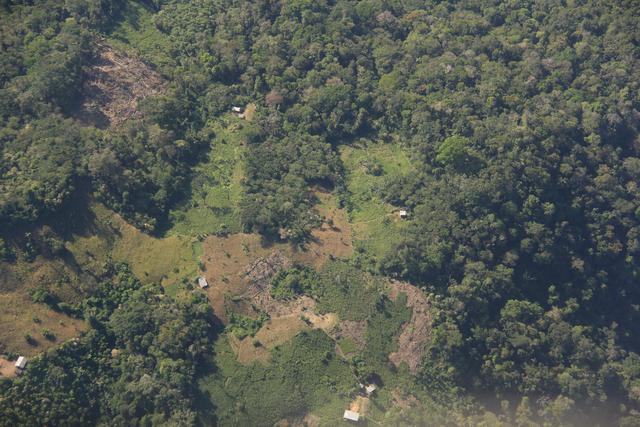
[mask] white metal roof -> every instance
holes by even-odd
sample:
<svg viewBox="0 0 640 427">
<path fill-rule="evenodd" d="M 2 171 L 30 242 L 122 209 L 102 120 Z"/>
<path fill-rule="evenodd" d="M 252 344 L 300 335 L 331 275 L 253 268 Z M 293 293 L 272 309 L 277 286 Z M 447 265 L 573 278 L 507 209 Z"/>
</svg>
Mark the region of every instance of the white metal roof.
<svg viewBox="0 0 640 427">
<path fill-rule="evenodd" d="M 370 394 L 376 390 L 377 388 L 375 384 L 369 384 L 371 385 L 367 385 L 365 389 L 367 394 Z"/>
<path fill-rule="evenodd" d="M 198 283 L 201 288 L 204 288 L 208 287 L 208 283 L 206 279 L 202 276 L 198 278 Z"/>
<path fill-rule="evenodd" d="M 24 369 L 25 368 L 27 363 L 27 359 L 25 357 L 21 356 L 16 360 L 15 367 L 20 369 Z"/>
<path fill-rule="evenodd" d="M 343 417 L 345 419 L 353 421 L 358 421 L 360 417 L 360 414 L 357 412 L 349 410 L 345 410 Z"/>
</svg>

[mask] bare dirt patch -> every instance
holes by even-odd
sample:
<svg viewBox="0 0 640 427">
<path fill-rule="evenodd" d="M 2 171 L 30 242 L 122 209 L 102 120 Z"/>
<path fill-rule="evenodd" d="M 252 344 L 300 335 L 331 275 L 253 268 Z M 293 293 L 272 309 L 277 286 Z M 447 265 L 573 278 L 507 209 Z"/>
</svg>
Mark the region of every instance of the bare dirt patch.
<svg viewBox="0 0 640 427">
<path fill-rule="evenodd" d="M 412 316 L 409 322 L 404 324 L 400 335 L 398 339 L 398 351 L 390 354 L 389 358 L 394 365 L 398 366 L 403 362 L 407 363 L 411 373 L 416 373 L 423 358 L 426 344 L 430 338 L 431 330 L 431 318 L 427 296 L 418 288 L 407 283 L 393 281 L 391 284 L 390 295 L 394 300 L 400 292 L 407 294 L 407 307 L 412 308 Z"/>
<path fill-rule="evenodd" d="M 288 341 L 301 331 L 305 329 L 318 328 L 327 331 L 333 330 L 338 320 L 336 315 L 329 313 L 320 315 L 315 312 L 316 303 L 312 298 L 305 296 L 282 301 L 273 298 L 270 291 L 272 278 L 278 271 L 291 265 L 291 261 L 279 250 L 274 250 L 270 255 L 256 259 L 245 268 L 242 280 L 245 284 L 245 290 L 234 307 L 230 307 L 227 300 L 225 312 L 232 308 L 236 312 L 240 311 L 250 316 L 256 316 L 263 312 L 269 313 L 270 318 L 264 324 L 254 337 L 246 337 L 241 340 L 232 337 L 230 341 L 240 363 L 248 364 L 258 360 L 266 361 L 269 357 L 269 350 Z"/>
<path fill-rule="evenodd" d="M 8 351 L 27 356 L 32 356 L 71 338 L 86 330 L 86 322 L 72 318 L 41 303 L 34 303 L 30 294 L 37 288 L 43 287 L 64 302 L 74 303 L 82 298 L 82 291 L 78 285 L 82 282 L 90 286 L 92 278 L 80 272 L 71 260 L 59 258 L 52 261 L 40 256 L 31 262 L 20 259 L 11 263 L 0 263 L 0 352 Z M 47 339 L 42 335 L 45 328 L 54 335 L 56 339 Z M 32 338 L 31 344 L 24 338 L 28 333 Z"/>
<path fill-rule="evenodd" d="M 83 86 L 83 92 L 84 98 L 76 116 L 81 122 L 103 128 L 119 125 L 138 114 L 138 102 L 147 97 L 157 95 L 163 92 L 166 86 L 164 79 L 140 59 L 116 50 L 102 42 L 97 42 L 98 52 L 94 63 L 84 70 L 87 77 Z"/>
<path fill-rule="evenodd" d="M 16 376 L 17 374 L 15 367 L 15 362 L 13 362 L 3 357 L 0 357 L 0 377 L 8 378 L 12 378 Z"/>
<path fill-rule="evenodd" d="M 243 114 L 242 116 L 245 120 L 250 121 L 252 121 L 253 117 L 255 114 L 257 108 L 256 104 L 252 103 L 248 103 L 250 104 L 247 104 Z"/>
<path fill-rule="evenodd" d="M 394 406 L 403 409 L 409 409 L 418 406 L 420 403 L 416 397 L 412 395 L 402 391 L 399 389 L 395 389 L 391 393 L 393 400 Z"/>
<path fill-rule="evenodd" d="M 70 339 L 77 336 L 82 332 L 88 330 L 85 322 L 67 316 L 61 313 L 52 310 L 44 304 L 33 303 L 25 289 L 16 292 L 0 293 L 0 345 L 8 350 L 28 356 L 33 356 Z M 54 340 L 45 339 L 42 332 L 47 329 L 55 336 Z M 27 343 L 25 337 L 28 333 L 33 339 L 32 344 Z"/>
<path fill-rule="evenodd" d="M 288 341 L 303 330 L 322 329 L 326 332 L 333 328 L 339 318 L 334 314 L 330 313 L 319 315 L 309 308 L 309 300 L 315 308 L 315 302 L 308 297 L 303 301 L 297 301 L 290 304 L 284 304 L 277 309 L 282 314 L 270 318 L 253 337 L 246 337 L 241 340 L 231 336 L 230 343 L 240 363 L 248 365 L 256 361 L 268 361 L 270 354 L 270 350 Z"/>
<path fill-rule="evenodd" d="M 349 257 L 353 253 L 352 232 L 346 213 L 343 209 L 339 208 L 333 195 L 323 190 L 317 190 L 313 192 L 320 201 L 317 211 L 319 215 L 325 218 L 325 220 L 321 227 L 312 231 L 312 241 L 305 247 L 303 251 L 298 251 L 294 254 L 294 258 L 298 261 L 319 268 L 330 258 L 344 258 Z"/>
<path fill-rule="evenodd" d="M 330 332 L 330 336 L 336 341 L 346 338 L 350 338 L 356 346 L 358 350 L 363 350 L 366 343 L 366 321 L 355 321 L 346 320 L 339 322 Z"/>
<path fill-rule="evenodd" d="M 294 315 L 290 315 L 269 319 L 253 338 L 249 336 L 239 341 L 236 337 L 231 337 L 230 342 L 232 347 L 235 352 L 240 363 L 247 365 L 257 360 L 266 361 L 269 359 L 271 349 L 286 342 L 292 338 L 299 332 L 308 327 L 300 318 Z"/>
<path fill-rule="evenodd" d="M 285 242 L 266 242 L 259 235 L 242 233 L 222 237 L 209 235 L 203 243 L 203 253 L 202 260 L 205 266 L 205 276 L 211 285 L 207 292 L 215 313 L 225 324 L 228 320 L 228 312 L 244 312 L 248 309 L 247 298 L 251 299 L 268 284 L 264 277 L 270 278 L 277 270 L 274 266 L 278 261 L 274 258 L 268 258 L 276 252 L 287 259 L 286 264 L 279 265 L 278 268 L 286 268 L 294 262 L 298 262 L 318 268 L 322 267 L 331 257 L 340 258 L 351 256 L 353 250 L 351 239 L 351 231 L 345 211 L 338 208 L 331 194 L 324 192 L 316 192 L 321 202 L 318 211 L 326 220 L 320 229 L 312 231 L 312 241 L 301 248 Z M 273 264 L 269 266 L 264 262 Z"/>
<path fill-rule="evenodd" d="M 228 312 L 236 311 L 241 307 L 237 307 L 250 284 L 246 279 L 246 272 L 248 267 L 259 258 L 266 257 L 271 252 L 277 249 L 274 245 L 265 244 L 258 235 L 241 233 L 225 237 L 209 236 L 203 243 L 203 253 L 202 260 L 205 266 L 205 276 L 211 285 L 207 291 L 211 303 L 215 313 L 225 324 L 228 320 Z"/>
<path fill-rule="evenodd" d="M 359 413 L 361 417 L 364 417 L 369 407 L 370 401 L 368 397 L 361 396 L 357 396 L 351 403 L 349 408 L 351 411 Z"/>
</svg>

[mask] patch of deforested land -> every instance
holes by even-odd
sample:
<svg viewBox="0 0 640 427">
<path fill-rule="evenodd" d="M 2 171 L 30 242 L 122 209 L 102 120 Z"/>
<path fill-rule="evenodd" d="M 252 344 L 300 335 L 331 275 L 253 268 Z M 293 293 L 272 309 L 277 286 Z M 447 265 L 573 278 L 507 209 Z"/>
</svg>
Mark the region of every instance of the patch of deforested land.
<svg viewBox="0 0 640 427">
<path fill-rule="evenodd" d="M 102 41 L 97 41 L 97 54 L 93 62 L 84 68 L 85 80 L 82 89 L 82 102 L 75 114 L 81 122 L 102 128 L 111 127 L 116 127 L 128 120 L 139 116 L 138 103 L 148 97 L 161 94 L 166 87 L 167 83 L 153 68 L 135 56 L 115 49 Z"/>
</svg>

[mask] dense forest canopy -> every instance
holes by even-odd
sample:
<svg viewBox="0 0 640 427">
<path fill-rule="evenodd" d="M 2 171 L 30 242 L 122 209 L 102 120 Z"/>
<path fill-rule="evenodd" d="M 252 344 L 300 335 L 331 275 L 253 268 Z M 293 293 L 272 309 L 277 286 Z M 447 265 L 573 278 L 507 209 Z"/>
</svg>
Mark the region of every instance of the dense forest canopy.
<svg viewBox="0 0 640 427">
<path fill-rule="evenodd" d="M 387 252 L 370 254 L 360 267 L 378 274 L 408 281 L 433 294 L 434 330 L 415 387 L 449 397 L 471 396 L 499 413 L 501 400 L 517 407 L 518 422 L 637 425 L 640 421 L 640 102 L 640 3 L 633 1 L 531 1 L 257 0 L 140 1 L 153 12 L 153 26 L 163 35 L 172 64 L 157 67 L 170 83 L 165 94 L 140 102 L 141 116 L 118 128 L 100 129 L 73 120 L 86 68 L 96 57 L 96 41 L 123 19 L 124 1 L 49 0 L 42 2 L 2 1 L 0 7 L 0 229 L 12 241 L 17 226 L 27 229 L 68 208 L 72 194 L 88 191 L 142 230 L 160 234 L 168 225 L 168 211 L 187 196 L 193 177 L 190 169 L 209 148 L 214 119 L 236 105 L 257 105 L 247 142 L 240 218 L 245 231 L 304 244 L 319 225 L 313 188 L 326 188 L 339 195 L 342 206 L 352 208 L 340 148 L 375 141 L 402 146 L 417 167 L 415 172 L 386 177 L 376 193 L 388 203 L 411 212 L 407 225 Z M 198 352 L 185 355 L 179 343 L 157 343 L 165 320 L 189 332 L 189 340 L 206 340 L 202 329 L 196 337 L 184 316 L 206 317 L 196 301 L 187 302 L 180 326 L 172 307 L 146 288 L 131 292 L 130 307 L 100 314 L 95 333 L 82 340 L 80 350 L 62 349 L 56 358 L 77 357 L 88 363 L 85 352 L 116 341 L 143 364 L 146 358 L 177 375 L 159 386 L 167 399 L 186 392 L 183 410 L 144 401 L 152 385 L 132 401 L 119 402 L 118 394 L 137 373 L 112 363 L 85 366 L 91 375 L 106 376 L 105 390 L 92 390 L 83 400 L 108 393 L 111 399 L 82 414 L 79 422 L 93 422 L 101 417 L 153 417 L 152 423 L 195 417 L 188 384 Z M 50 384 L 36 386 L 38 371 L 0 393 L 45 393 Z M 11 408 L 15 422 L 27 422 L 25 406 Z M 62 412 L 49 414 L 51 423 L 65 422 Z M 307 272 L 301 289 L 318 278 Z M 8 256 L 0 239 L 0 259 Z M 147 314 L 145 304 L 160 308 Z"/>
</svg>

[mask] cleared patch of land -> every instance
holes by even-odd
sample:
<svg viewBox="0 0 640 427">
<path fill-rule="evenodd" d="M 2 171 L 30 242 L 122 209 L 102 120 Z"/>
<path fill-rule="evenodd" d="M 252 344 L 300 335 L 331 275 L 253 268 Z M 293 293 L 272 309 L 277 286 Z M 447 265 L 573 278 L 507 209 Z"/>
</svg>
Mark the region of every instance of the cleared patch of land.
<svg viewBox="0 0 640 427">
<path fill-rule="evenodd" d="M 77 336 L 83 331 L 87 330 L 87 326 L 84 321 L 72 318 L 62 313 L 54 311 L 44 304 L 34 303 L 31 299 L 28 288 L 23 290 L 0 294 L 0 343 L 6 350 L 23 355 L 32 356 Z M 45 337 L 43 333 L 46 329 L 51 333 L 50 338 Z M 27 334 L 33 338 L 29 341 L 25 338 Z"/>
<path fill-rule="evenodd" d="M 71 235 L 66 245 L 73 255 L 78 263 L 91 270 L 99 271 L 103 263 L 108 260 L 128 262 L 134 272 L 144 283 L 157 282 L 167 286 L 172 284 L 185 277 L 192 278 L 197 274 L 197 265 L 196 254 L 199 243 L 194 239 L 182 236 L 169 236 L 165 238 L 158 238 L 143 233 L 125 221 L 121 216 L 98 203 L 91 203 L 91 211 L 94 215 L 89 226 L 90 233 L 80 233 Z"/>
<path fill-rule="evenodd" d="M 0 377 L 8 378 L 12 378 L 16 376 L 15 362 L 7 359 L 3 357 L 0 357 Z"/>
<path fill-rule="evenodd" d="M 389 359 L 397 368 L 402 363 L 406 363 L 411 373 L 416 374 L 424 356 L 425 347 L 431 336 L 431 327 L 432 321 L 427 297 L 422 290 L 410 284 L 396 281 L 391 282 L 391 290 L 390 295 L 394 300 L 400 292 L 407 295 L 407 305 L 412 311 L 411 320 L 402 326 L 402 330 L 398 339 L 398 350 L 390 354 Z"/>
<path fill-rule="evenodd" d="M 129 119 L 138 115 L 138 102 L 142 99 L 162 93 L 165 89 L 166 83 L 162 77 L 138 58 L 117 50 L 103 42 L 97 42 L 97 56 L 92 64 L 84 70 L 86 77 L 83 87 L 83 100 L 76 114 L 80 121 L 102 128 L 120 125 Z"/>
<path fill-rule="evenodd" d="M 228 321 L 228 312 L 241 312 L 247 308 L 247 299 L 243 297 L 251 283 L 245 277 L 247 266 L 260 258 L 266 257 L 274 251 L 279 251 L 290 260 L 319 268 L 331 258 L 346 258 L 352 254 L 351 233 L 345 212 L 337 207 L 335 201 L 330 194 L 317 192 L 321 202 L 317 210 L 326 220 L 320 229 L 314 230 L 312 241 L 302 248 L 286 243 L 276 243 L 264 241 L 259 235 L 242 233 L 222 237 L 210 236 L 204 240 L 202 261 L 205 267 L 204 275 L 211 285 L 207 291 L 215 313 L 224 322 Z"/>
<path fill-rule="evenodd" d="M 400 176 L 414 173 L 414 168 L 406 154 L 398 144 L 377 144 L 369 143 L 360 145 L 346 146 L 342 147 L 340 154 L 346 170 L 346 182 L 350 197 L 351 210 L 350 215 L 354 239 L 357 244 L 361 245 L 374 257 L 383 253 L 392 246 L 399 229 L 404 226 L 403 221 L 397 216 L 398 208 L 386 203 L 380 198 L 379 193 L 386 179 L 396 176 Z"/>
<path fill-rule="evenodd" d="M 191 185 L 190 197 L 169 214 L 173 225 L 168 234 L 172 235 L 177 234 L 194 236 L 221 232 L 238 233 L 242 229 L 240 221 L 239 203 L 242 196 L 243 161 L 247 131 L 250 125 L 241 123 L 228 117 L 225 121 L 215 122 L 210 125 L 212 133 L 215 134 L 205 158 L 193 168 L 193 179 Z"/>
<path fill-rule="evenodd" d="M 78 272 L 72 265 L 61 258 L 52 260 L 39 256 L 29 263 L 20 257 L 12 263 L 0 262 L 0 352 L 7 351 L 30 356 L 38 353 L 78 335 L 82 331 L 86 330 L 87 326 L 83 321 L 72 318 L 41 303 L 34 302 L 31 296 L 32 292 L 38 288 L 45 289 L 62 302 L 77 302 L 81 297 L 80 282 L 90 286 L 91 278 Z M 45 331 L 49 331 L 48 338 L 43 335 Z"/>
</svg>

